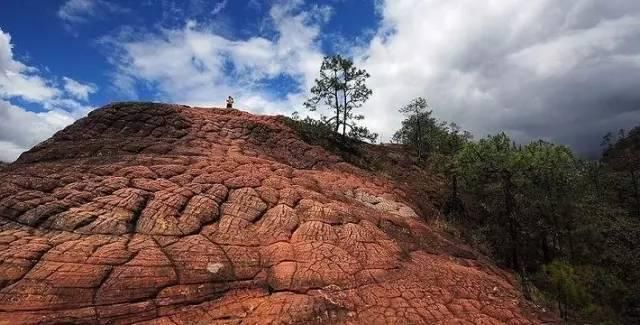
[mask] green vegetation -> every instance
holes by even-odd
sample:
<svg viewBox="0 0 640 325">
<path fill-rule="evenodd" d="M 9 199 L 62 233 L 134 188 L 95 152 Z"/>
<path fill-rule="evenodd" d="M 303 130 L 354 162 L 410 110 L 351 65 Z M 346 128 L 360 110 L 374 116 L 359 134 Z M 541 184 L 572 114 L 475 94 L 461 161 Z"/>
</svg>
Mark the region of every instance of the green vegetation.
<svg viewBox="0 0 640 325">
<path fill-rule="evenodd" d="M 461 131 L 459 127 L 454 123 L 447 124 L 446 122 L 439 121 L 432 115 L 432 111 L 428 109 L 428 105 L 426 99 L 419 97 L 412 100 L 410 103 L 399 109 L 399 112 L 405 114 L 406 118 L 402 123 L 401 129 L 396 132 L 393 137 L 393 141 L 407 145 L 415 152 L 419 162 L 423 161 L 427 152 L 450 155 L 458 151 L 471 137 L 470 133 Z"/>
<path fill-rule="evenodd" d="M 319 121 L 323 124 L 327 125 L 336 133 L 341 133 L 343 139 L 349 138 L 356 139 L 365 139 L 374 142 L 379 135 L 370 132 L 367 128 L 357 125 L 357 121 L 364 119 L 363 115 L 354 113 L 354 109 L 359 108 L 365 103 L 372 94 L 372 90 L 366 87 L 366 79 L 370 76 L 365 70 L 356 68 L 352 60 L 338 55 L 324 57 L 320 70 L 320 78 L 315 80 L 315 85 L 310 89 L 312 96 L 303 105 L 311 111 L 316 111 L 319 106 L 325 106 L 331 113 L 331 117 L 321 116 Z M 312 126 L 317 122 L 308 118 L 303 120 Z"/>
<path fill-rule="evenodd" d="M 510 268 L 519 276 L 526 297 L 553 308 L 568 322 L 609 324 L 640 323 L 640 126 L 628 133 L 620 132 L 616 140 L 612 135 L 605 136 L 605 150 L 600 161 L 581 160 L 567 147 L 539 140 L 525 145 L 518 145 L 502 132 L 473 142 L 468 132 L 462 132 L 456 125 L 436 120 L 423 97 L 417 98 L 399 110 L 407 116 L 393 138 L 415 154 L 417 162 L 426 169 L 437 172 L 446 178 L 448 197 L 442 209 L 455 232 L 503 266 Z"/>
<path fill-rule="evenodd" d="M 568 147 L 539 140 L 520 146 L 504 133 L 488 136 L 477 141 L 455 124 L 436 120 L 425 98 L 417 97 L 398 110 L 406 116 L 401 127 L 393 136 L 394 145 L 372 146 L 361 143 L 361 139 L 373 140 L 378 136 L 354 124 L 363 117 L 353 114 L 353 109 L 361 107 L 372 93 L 364 83 L 368 75 L 366 71 L 356 69 L 351 61 L 338 56 L 324 58 L 320 76 L 312 90 L 313 96 L 304 105 L 314 111 L 320 103 L 329 108 L 334 116 L 317 120 L 309 118 L 301 119 L 295 114 L 290 122 L 306 139 L 342 155 L 347 161 L 398 179 L 419 192 L 432 191 L 434 181 L 427 175 L 436 172 L 447 185 L 441 208 L 447 219 L 447 228 L 518 275 L 526 298 L 553 309 L 568 323 L 614 324 L 640 324 L 640 126 L 627 133 L 621 131 L 616 138 L 611 133 L 604 137 L 602 158 L 595 161 L 580 159 Z M 407 168 L 407 160 L 400 156 L 412 156 Z"/>
<path fill-rule="evenodd" d="M 448 211 L 450 218 L 466 231 L 466 236 L 502 264 L 512 269 L 520 275 L 526 296 L 530 296 L 529 288 L 532 284 L 542 291 L 547 304 L 556 305 L 559 313 L 565 320 L 575 322 L 636 323 L 640 318 L 639 282 L 640 278 L 640 220 L 637 216 L 637 158 L 640 154 L 638 147 L 627 143 L 637 143 L 637 132 L 622 138 L 608 149 L 602 161 L 596 162 L 580 160 L 566 147 L 538 140 L 524 146 L 516 146 L 505 133 L 466 143 L 453 157 L 452 172 L 458 175 L 457 192 L 449 194 L 462 203 L 463 210 Z"/>
<path fill-rule="evenodd" d="M 324 120 L 318 120 L 308 117 L 301 119 L 296 112 L 290 117 L 285 117 L 284 122 L 290 127 L 295 130 L 300 137 L 306 142 L 311 144 L 318 145 L 331 152 L 339 156 L 345 161 L 364 169 L 371 170 L 379 170 L 379 164 L 381 163 L 378 158 L 372 156 L 365 143 L 361 138 L 350 136 L 345 137 L 340 134 L 335 132 L 332 125 Z"/>
</svg>

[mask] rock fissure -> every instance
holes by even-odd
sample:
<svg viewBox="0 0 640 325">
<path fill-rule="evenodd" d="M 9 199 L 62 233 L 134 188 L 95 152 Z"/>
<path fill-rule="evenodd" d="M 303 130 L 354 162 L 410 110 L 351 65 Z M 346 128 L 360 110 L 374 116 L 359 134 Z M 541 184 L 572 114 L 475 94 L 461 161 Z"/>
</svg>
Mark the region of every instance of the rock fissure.
<svg viewBox="0 0 640 325">
<path fill-rule="evenodd" d="M 430 202 L 412 202 L 406 185 L 346 163 L 334 153 L 307 142 L 280 117 L 254 115 L 236 110 L 208 109 L 153 103 L 116 103 L 93 112 L 21 156 L 18 161 L 0 170 L 0 319 L 15 323 L 55 323 L 59 322 L 172 324 L 278 323 L 426 324 L 448 322 L 538 324 L 555 320 L 527 303 L 518 291 L 510 274 L 498 269 L 465 246 L 446 239 L 422 220 L 431 216 L 411 207 L 428 206 Z"/>
</svg>

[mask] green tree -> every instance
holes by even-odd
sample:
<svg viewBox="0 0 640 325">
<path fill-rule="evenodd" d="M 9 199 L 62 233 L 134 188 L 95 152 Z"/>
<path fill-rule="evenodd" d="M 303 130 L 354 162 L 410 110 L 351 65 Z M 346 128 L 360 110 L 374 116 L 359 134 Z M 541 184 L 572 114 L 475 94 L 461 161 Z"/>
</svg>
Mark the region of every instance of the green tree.
<svg viewBox="0 0 640 325">
<path fill-rule="evenodd" d="M 456 172 L 461 178 L 466 191 L 470 192 L 477 201 L 477 205 L 483 210 L 483 214 L 492 220 L 486 224 L 491 227 L 492 240 L 494 248 L 498 250 L 498 256 L 503 257 L 511 268 L 519 272 L 521 271 L 520 254 L 520 222 L 517 212 L 516 197 L 517 193 L 516 180 L 521 169 L 517 148 L 506 134 L 503 133 L 480 140 L 476 143 L 470 142 L 456 155 Z M 506 232 L 507 236 L 501 236 Z"/>
<path fill-rule="evenodd" d="M 438 153 L 446 155 L 450 155 L 456 153 L 471 137 L 470 133 L 462 130 L 454 123 L 447 124 L 446 122 L 438 120 L 432 116 L 433 112 L 430 110 L 426 100 L 422 96 L 414 99 L 408 104 L 400 108 L 399 111 L 407 116 L 402 122 L 402 127 L 393 134 L 393 141 L 407 145 L 414 150 L 419 161 L 423 160 L 427 153 Z"/>
<path fill-rule="evenodd" d="M 431 117 L 432 112 L 428 110 L 428 105 L 426 99 L 419 97 L 399 109 L 399 112 L 406 114 L 407 118 L 402 123 L 402 128 L 395 133 L 393 137 L 394 141 L 410 145 L 416 152 L 418 160 L 422 160 L 423 155 L 427 148 L 428 138 L 427 129 L 436 125 L 436 118 Z"/>
<path fill-rule="evenodd" d="M 463 130 L 456 123 L 452 122 L 448 126 L 448 130 L 447 135 L 445 139 L 441 145 L 441 151 L 447 154 L 455 154 L 461 150 L 473 137 L 469 131 Z"/>
<path fill-rule="evenodd" d="M 336 133 L 341 132 L 344 139 L 348 136 L 359 138 L 363 138 L 375 141 L 377 134 L 369 132 L 366 128 L 356 125 L 357 121 L 364 119 L 363 115 L 354 113 L 354 109 L 359 108 L 365 103 L 372 94 L 372 90 L 367 87 L 365 82 L 370 76 L 365 70 L 356 68 L 352 60 L 339 55 L 325 56 L 320 69 L 320 77 L 315 80 L 315 84 L 311 89 L 312 97 L 305 101 L 304 106 L 315 112 L 319 106 L 326 106 L 332 113 L 331 117 L 326 119 Z"/>
<path fill-rule="evenodd" d="M 630 215 L 640 221 L 640 127 L 636 127 L 626 134 L 621 129 L 617 142 L 613 145 L 609 144 L 607 149 L 603 155 L 603 159 L 616 174 L 619 201 L 626 207 Z"/>
<path fill-rule="evenodd" d="M 465 142 L 455 156 L 445 173 L 459 176 L 464 220 L 456 220 L 466 237 L 496 259 L 519 273 L 526 295 L 532 283 L 554 302 L 563 318 L 582 323 L 639 323 L 640 317 L 640 265 L 640 218 L 636 218 L 640 201 L 638 190 L 640 170 L 640 127 L 627 133 L 620 132 L 616 139 L 611 135 L 605 143 L 606 149 L 600 161 L 583 161 L 577 158 L 568 147 L 543 141 L 535 141 L 523 146 L 517 145 L 504 133 L 487 137 L 476 142 Z"/>
<path fill-rule="evenodd" d="M 573 250 L 574 242 L 573 234 L 575 227 L 575 210 L 578 172 L 577 161 L 569 148 L 542 141 L 536 141 L 527 145 L 518 152 L 522 175 L 517 181 L 521 199 L 518 205 L 524 225 L 530 240 L 539 243 L 542 256 L 542 263 L 549 263 L 555 256 L 557 251 L 567 250 L 564 252 L 570 256 Z M 538 255 L 535 250 L 528 260 L 534 258 L 538 260 Z"/>
<path fill-rule="evenodd" d="M 549 264 L 542 267 L 542 271 L 546 273 L 551 293 L 557 302 L 561 317 L 567 321 L 569 317 L 569 308 L 586 305 L 590 299 L 586 289 L 578 277 L 574 268 L 571 264 L 565 261 L 556 260 Z"/>
</svg>

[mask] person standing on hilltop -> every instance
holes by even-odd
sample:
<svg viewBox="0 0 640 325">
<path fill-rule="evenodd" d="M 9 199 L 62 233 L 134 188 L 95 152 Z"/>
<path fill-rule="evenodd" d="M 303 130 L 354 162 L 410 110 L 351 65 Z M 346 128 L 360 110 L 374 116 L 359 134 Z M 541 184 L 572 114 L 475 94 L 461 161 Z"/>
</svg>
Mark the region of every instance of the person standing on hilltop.
<svg viewBox="0 0 640 325">
<path fill-rule="evenodd" d="M 233 108 L 233 105 L 234 101 L 233 97 L 229 96 L 228 97 L 226 101 L 226 108 Z"/>
</svg>

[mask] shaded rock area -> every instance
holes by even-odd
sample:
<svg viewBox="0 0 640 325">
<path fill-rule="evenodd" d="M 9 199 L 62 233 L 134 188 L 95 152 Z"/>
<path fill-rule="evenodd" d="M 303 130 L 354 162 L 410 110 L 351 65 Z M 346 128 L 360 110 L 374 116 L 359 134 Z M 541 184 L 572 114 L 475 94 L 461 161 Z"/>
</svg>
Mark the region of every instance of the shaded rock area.
<svg viewBox="0 0 640 325">
<path fill-rule="evenodd" d="M 554 320 L 525 302 L 510 274 L 495 267 L 466 246 L 452 242 L 426 225 L 423 213 L 406 188 L 387 177 L 378 176 L 358 168 L 318 146 L 308 145 L 278 117 L 257 116 L 235 110 L 208 109 L 153 103 L 117 103 L 98 109 L 23 155 L 17 161 L 0 170 L 0 323 L 197 324 L 325 323 L 330 324 L 538 324 Z"/>
</svg>

